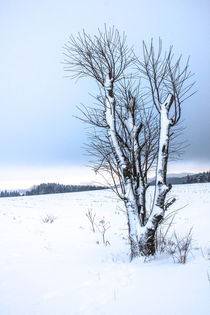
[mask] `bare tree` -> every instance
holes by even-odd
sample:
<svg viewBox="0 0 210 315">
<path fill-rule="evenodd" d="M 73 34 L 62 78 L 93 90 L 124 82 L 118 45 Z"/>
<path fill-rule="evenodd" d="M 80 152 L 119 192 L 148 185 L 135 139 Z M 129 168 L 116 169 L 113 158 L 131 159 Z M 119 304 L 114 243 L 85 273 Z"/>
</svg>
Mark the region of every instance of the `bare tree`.
<svg viewBox="0 0 210 315">
<path fill-rule="evenodd" d="M 152 210 L 140 238 L 140 251 L 145 253 L 145 255 L 152 254 L 155 252 L 154 238 L 158 225 L 163 218 L 166 210 L 174 203 L 175 199 L 166 202 L 166 196 L 173 186 L 166 184 L 170 140 L 172 135 L 171 131 L 178 123 L 181 117 L 181 104 L 194 93 L 189 93 L 195 82 L 188 83 L 192 75 L 189 69 L 189 58 L 186 64 L 182 67 L 181 60 L 181 56 L 174 61 L 173 49 L 172 45 L 169 49 L 169 51 L 164 54 L 162 52 L 162 43 L 160 39 L 158 52 L 155 56 L 155 51 L 152 39 L 149 48 L 143 41 L 143 61 L 136 60 L 138 70 L 145 80 L 145 85 L 148 89 L 151 97 L 151 101 L 159 116 L 159 127 L 160 125 L 158 152 L 156 172 L 156 178 L 155 191 Z"/>
<path fill-rule="evenodd" d="M 191 77 L 188 68 L 188 64 L 180 71 L 181 61 L 180 57 L 174 64 L 172 53 L 172 46 L 164 56 L 162 52 L 161 41 L 159 45 L 159 50 L 156 57 L 152 41 L 149 50 L 144 42 L 143 45 L 144 58 L 141 62 L 127 46 L 125 35 L 121 35 L 115 28 L 105 29 L 102 33 L 99 29 L 99 34 L 92 37 L 84 32 L 75 37 L 71 35 L 68 42 L 64 47 L 65 51 L 65 70 L 70 72 L 71 78 L 93 77 L 98 84 L 99 92 L 95 97 L 97 105 L 92 108 L 84 106 L 80 108 L 83 115 L 82 120 L 89 124 L 92 128 L 88 152 L 94 156 L 94 170 L 108 173 L 110 186 L 124 202 L 128 219 L 129 236 L 131 248 L 131 258 L 142 255 L 146 256 L 155 254 L 155 234 L 158 226 L 164 216 L 165 212 L 175 200 L 166 201 L 166 196 L 171 187 L 166 185 L 166 179 L 169 150 L 169 144 L 173 134 L 170 129 L 178 124 L 181 114 L 181 105 L 184 96 L 188 96 L 191 85 L 184 84 Z M 156 182 L 154 198 L 152 209 L 147 209 L 146 192 L 148 185 L 148 172 L 156 166 Z M 135 77 L 130 73 L 135 69 Z"/>
</svg>

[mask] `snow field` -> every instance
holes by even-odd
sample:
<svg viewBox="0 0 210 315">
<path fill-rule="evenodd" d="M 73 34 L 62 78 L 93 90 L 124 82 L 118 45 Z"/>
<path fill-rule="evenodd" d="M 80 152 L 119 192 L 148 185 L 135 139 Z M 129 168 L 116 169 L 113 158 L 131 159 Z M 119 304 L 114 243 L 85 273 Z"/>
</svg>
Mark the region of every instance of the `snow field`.
<svg viewBox="0 0 210 315">
<path fill-rule="evenodd" d="M 170 194 L 178 198 L 171 211 L 184 207 L 176 214 L 174 227 L 178 234 L 184 235 L 193 226 L 193 248 L 186 265 L 174 264 L 172 259 L 163 255 L 146 263 L 139 260 L 129 263 L 129 247 L 127 239 L 126 220 L 122 204 L 110 190 L 64 194 L 10 198 L 0 198 L 0 315 L 68 315 L 131 314 L 156 315 L 209 314 L 210 306 L 210 285 L 207 272 L 210 276 L 209 256 L 210 246 L 210 231 L 209 227 L 210 217 L 210 185 L 206 184 L 175 185 Z M 95 213 L 97 224 L 102 218 L 111 225 L 104 236 L 111 244 L 106 246 L 102 243 L 102 235 L 98 230 L 94 234 L 86 215 L 89 208 Z M 43 220 L 48 215 L 55 217 L 54 223 L 44 223 Z"/>
</svg>

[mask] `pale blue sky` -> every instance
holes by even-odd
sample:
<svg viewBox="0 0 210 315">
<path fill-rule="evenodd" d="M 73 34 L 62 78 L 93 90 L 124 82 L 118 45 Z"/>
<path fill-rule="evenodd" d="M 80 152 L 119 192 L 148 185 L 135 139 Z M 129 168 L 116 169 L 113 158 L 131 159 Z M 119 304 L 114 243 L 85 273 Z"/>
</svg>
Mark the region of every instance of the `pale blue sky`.
<svg viewBox="0 0 210 315">
<path fill-rule="evenodd" d="M 199 91 L 194 97 L 186 102 L 183 109 L 183 116 L 186 125 L 185 136 L 191 144 L 184 156 L 184 160 L 171 166 L 171 171 L 195 171 L 201 169 L 208 169 L 210 164 L 210 145 L 209 141 L 210 107 L 209 101 L 210 97 L 209 79 L 210 67 L 209 59 L 210 45 L 210 2 L 206 0 L 149 1 L 133 0 L 126 1 L 66 0 L 55 1 L 51 0 L 34 1 L 26 0 L 0 0 L 0 36 L 1 40 L 0 59 L 1 82 L 0 87 L 0 133 L 1 137 L 0 166 L 0 182 L 25 181 L 24 173 L 32 182 L 42 180 L 33 174 L 47 174 L 45 180 L 53 178 L 60 182 L 65 181 L 72 182 L 70 170 L 82 169 L 86 163 L 86 158 L 82 146 L 85 139 L 85 126 L 73 117 L 77 112 L 75 107 L 81 103 L 91 103 L 87 93 L 94 91 L 95 83 L 84 79 L 76 83 L 64 77 L 62 62 L 62 47 L 71 33 L 75 34 L 83 29 L 92 34 L 96 32 L 98 27 L 102 28 L 105 23 L 126 32 L 129 43 L 135 46 L 136 52 L 141 49 L 141 41 L 161 37 L 165 48 L 173 43 L 176 53 L 182 53 L 185 58 L 191 55 L 191 70 L 195 73 L 196 87 Z M 78 174 L 78 180 L 86 182 L 84 176 L 80 180 Z"/>
</svg>

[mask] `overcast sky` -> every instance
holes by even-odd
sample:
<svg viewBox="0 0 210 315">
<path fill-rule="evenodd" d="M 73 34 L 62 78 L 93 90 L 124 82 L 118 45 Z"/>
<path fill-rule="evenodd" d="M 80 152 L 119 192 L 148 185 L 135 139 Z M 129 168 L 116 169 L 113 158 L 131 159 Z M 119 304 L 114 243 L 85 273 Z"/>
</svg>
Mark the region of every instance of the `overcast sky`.
<svg viewBox="0 0 210 315">
<path fill-rule="evenodd" d="M 104 23 L 126 32 L 129 44 L 134 45 L 136 52 L 140 51 L 142 40 L 150 41 L 151 36 L 155 39 L 162 38 L 164 49 L 173 44 L 177 54 L 182 53 L 184 58 L 191 56 L 191 69 L 195 74 L 197 94 L 184 103 L 183 114 L 186 128 L 184 137 L 189 141 L 190 146 L 186 151 L 182 161 L 171 164 L 170 171 L 177 172 L 206 170 L 210 168 L 210 105 L 209 101 L 210 97 L 210 0 L 178 0 L 174 1 L 110 0 L 103 1 L 93 0 L 61 0 L 57 1 L 49 0 L 0 0 L 0 71 L 1 75 L 0 94 L 0 134 L 1 138 L 0 165 L 0 188 L 18 187 L 42 181 L 56 181 L 68 183 L 88 183 L 92 178 L 91 172 L 85 168 L 86 160 L 82 146 L 86 138 L 84 125 L 72 116 L 77 114 L 76 106 L 80 104 L 90 102 L 88 95 L 95 87 L 94 83 L 87 80 L 81 80 L 77 83 L 64 77 L 62 47 L 67 42 L 69 34 L 75 34 L 83 29 L 92 34 L 96 33 L 98 28 L 103 28 Z"/>
</svg>

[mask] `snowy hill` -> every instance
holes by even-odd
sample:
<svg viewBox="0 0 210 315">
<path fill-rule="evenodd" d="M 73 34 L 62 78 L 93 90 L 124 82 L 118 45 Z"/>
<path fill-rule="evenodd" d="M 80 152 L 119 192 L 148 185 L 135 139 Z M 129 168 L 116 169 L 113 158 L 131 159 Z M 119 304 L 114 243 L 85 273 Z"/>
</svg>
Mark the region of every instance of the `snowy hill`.
<svg viewBox="0 0 210 315">
<path fill-rule="evenodd" d="M 0 198 L 0 315 L 97 315 L 101 314 L 114 315 L 118 314 L 145 315 L 180 315 L 209 314 L 210 304 L 210 283 L 208 277 L 210 273 L 210 230 L 209 226 L 210 218 L 210 184 L 174 185 L 171 194 L 176 196 L 177 200 L 171 211 L 182 208 L 175 217 L 175 228 L 178 234 L 184 235 L 193 226 L 193 247 L 186 265 L 175 264 L 169 256 L 160 256 L 148 262 L 139 261 L 129 262 L 129 247 L 127 239 L 126 222 L 123 205 L 110 190 L 76 193 L 8 198 Z M 108 246 L 104 245 L 100 231 L 92 232 L 90 223 L 86 215 L 90 208 L 96 216 L 96 223 L 105 222 L 111 226 L 104 235 Z"/>
</svg>

